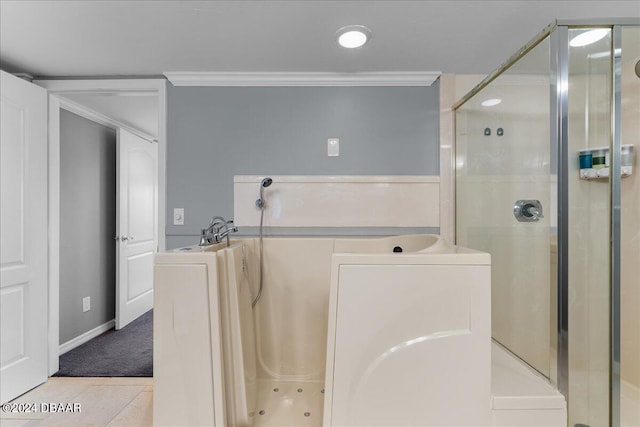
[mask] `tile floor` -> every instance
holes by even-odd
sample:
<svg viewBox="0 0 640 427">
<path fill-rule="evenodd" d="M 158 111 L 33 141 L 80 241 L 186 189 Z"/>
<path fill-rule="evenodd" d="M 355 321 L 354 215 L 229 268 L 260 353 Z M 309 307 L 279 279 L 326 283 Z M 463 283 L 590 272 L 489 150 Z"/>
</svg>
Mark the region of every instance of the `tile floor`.
<svg viewBox="0 0 640 427">
<path fill-rule="evenodd" d="M 101 426 L 152 427 L 153 378 L 75 378 L 53 377 L 42 385 L 19 397 L 10 403 L 36 404 L 37 411 L 28 413 L 0 413 L 0 427 L 63 426 L 67 427 L 84 426 Z M 81 411 L 74 413 L 55 413 L 42 411 L 43 405 L 45 410 L 51 404 L 68 404 L 79 403 Z"/>
</svg>

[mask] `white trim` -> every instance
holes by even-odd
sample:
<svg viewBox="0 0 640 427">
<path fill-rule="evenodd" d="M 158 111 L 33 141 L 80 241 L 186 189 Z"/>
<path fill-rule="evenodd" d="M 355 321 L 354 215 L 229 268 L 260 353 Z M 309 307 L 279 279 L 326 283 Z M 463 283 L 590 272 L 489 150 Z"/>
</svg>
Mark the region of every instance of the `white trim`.
<svg viewBox="0 0 640 427">
<path fill-rule="evenodd" d="M 60 255 L 60 182 L 60 111 L 59 98 L 51 94 L 47 96 L 49 100 L 48 145 L 48 244 L 49 263 L 48 292 L 49 297 L 48 306 L 48 358 L 49 375 L 52 375 L 59 370 L 58 350 L 59 346 L 59 287 Z"/>
<path fill-rule="evenodd" d="M 149 142 L 157 142 L 157 138 L 151 135 L 106 116 L 94 110 L 66 98 L 60 97 L 59 102 L 60 108 L 61 108 L 92 121 L 113 129 L 122 128 Z"/>
<path fill-rule="evenodd" d="M 439 146 L 440 174 L 440 234 L 449 244 L 455 244 L 455 164 L 454 153 L 455 143 L 454 114 L 450 107 L 455 101 L 455 75 L 449 74 L 443 74 L 440 78 L 440 96 L 439 100 L 440 104 Z"/>
<path fill-rule="evenodd" d="M 164 74 L 174 86 L 283 86 L 431 86 L 440 75 L 440 72 L 367 72 L 355 73 L 301 72 L 176 72 L 165 72 Z"/>
<path fill-rule="evenodd" d="M 60 146 L 59 109 L 62 107 L 60 97 L 70 93 L 124 95 L 145 93 L 150 94 L 156 93 L 158 97 L 158 220 L 158 251 L 165 251 L 166 191 L 166 132 L 167 114 L 166 79 L 121 79 L 119 80 L 37 80 L 33 83 L 45 88 L 49 91 L 49 225 L 49 312 L 48 339 L 49 375 L 53 375 L 59 368 L 59 264 L 60 230 L 59 214 L 60 210 Z"/>
<path fill-rule="evenodd" d="M 107 331 L 115 327 L 115 318 L 107 322 L 72 339 L 64 343 L 59 346 L 59 356 L 83 344 Z"/>
<path fill-rule="evenodd" d="M 51 93 L 96 94 L 115 94 L 124 92 L 131 93 L 155 93 L 160 91 L 165 85 L 165 80 L 161 78 L 155 79 L 108 79 L 86 80 L 34 80 L 33 83 L 45 88 Z"/>
<path fill-rule="evenodd" d="M 313 175 L 302 175 L 298 176 L 288 175 L 284 176 L 272 175 L 270 176 L 275 182 L 290 183 L 383 183 L 436 183 L 440 182 L 440 176 L 422 176 L 400 175 L 393 175 L 385 176 L 373 175 L 369 176 L 365 175 L 331 175 L 327 176 Z M 234 183 L 258 183 L 266 176 L 246 175 L 234 175 Z"/>
</svg>

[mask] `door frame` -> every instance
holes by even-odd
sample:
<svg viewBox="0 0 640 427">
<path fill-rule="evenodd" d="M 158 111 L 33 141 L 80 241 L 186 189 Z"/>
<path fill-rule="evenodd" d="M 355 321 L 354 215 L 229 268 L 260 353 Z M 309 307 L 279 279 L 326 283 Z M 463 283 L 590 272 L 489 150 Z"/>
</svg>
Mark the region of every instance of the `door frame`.
<svg viewBox="0 0 640 427">
<path fill-rule="evenodd" d="M 91 120 L 111 127 L 116 126 L 125 128 L 147 139 L 149 136 L 71 101 L 63 98 L 65 94 L 103 94 L 115 95 L 133 92 L 141 92 L 158 95 L 158 250 L 162 252 L 165 248 L 166 175 L 167 125 L 166 79 L 100 79 L 98 80 L 34 80 L 34 83 L 48 90 L 49 97 L 48 180 L 48 190 L 49 200 L 48 211 L 49 249 L 48 262 L 49 266 L 48 285 L 49 294 L 48 307 L 48 371 L 49 377 L 59 370 L 59 286 L 60 260 L 59 256 L 60 240 L 60 108 L 71 111 Z"/>
</svg>

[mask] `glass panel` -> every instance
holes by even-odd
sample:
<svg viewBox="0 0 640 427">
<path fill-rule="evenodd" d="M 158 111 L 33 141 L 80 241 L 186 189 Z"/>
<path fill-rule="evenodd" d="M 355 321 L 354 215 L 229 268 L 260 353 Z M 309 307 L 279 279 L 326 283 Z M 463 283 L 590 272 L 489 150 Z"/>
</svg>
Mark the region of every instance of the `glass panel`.
<svg viewBox="0 0 640 427">
<path fill-rule="evenodd" d="M 610 313 L 610 188 L 608 180 L 608 149 L 611 139 L 611 29 L 573 28 L 568 31 L 569 44 L 568 121 L 568 268 L 569 288 L 568 292 L 569 316 L 569 425 L 609 426 Z M 584 168 L 580 167 L 581 154 Z"/>
<path fill-rule="evenodd" d="M 622 31 L 621 128 L 622 157 L 623 175 L 625 166 L 632 166 L 631 175 L 622 178 L 621 187 L 621 258 L 620 339 L 620 355 L 615 356 L 614 369 L 620 369 L 620 414 L 621 426 L 625 427 L 640 426 L 640 248 L 640 175 L 638 171 L 638 156 L 637 152 L 640 148 L 640 27 L 623 27 Z M 629 150 L 628 144 L 633 146 L 633 153 Z"/>
<path fill-rule="evenodd" d="M 552 273 L 551 257 L 552 231 L 556 226 L 556 181 L 550 178 L 556 162 L 555 147 L 550 147 L 550 42 L 549 36 L 456 111 L 456 244 L 489 252 L 492 258 L 492 337 L 547 377 L 550 373 L 550 342 L 555 343 L 555 323 L 550 321 L 551 313 L 555 313 L 555 289 L 550 289 L 556 282 L 549 279 Z M 520 222 L 514 216 L 514 206 L 518 200 L 522 201 Z"/>
</svg>

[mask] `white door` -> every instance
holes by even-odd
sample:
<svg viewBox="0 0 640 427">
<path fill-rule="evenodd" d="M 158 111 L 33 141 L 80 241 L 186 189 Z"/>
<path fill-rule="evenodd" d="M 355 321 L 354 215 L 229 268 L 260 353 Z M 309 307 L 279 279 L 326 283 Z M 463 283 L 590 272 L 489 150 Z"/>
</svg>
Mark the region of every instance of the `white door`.
<svg viewBox="0 0 640 427">
<path fill-rule="evenodd" d="M 116 329 L 120 329 L 153 307 L 153 263 L 158 243 L 157 227 L 158 219 L 158 197 L 157 174 L 158 166 L 157 145 L 120 128 L 117 134 L 117 152 L 118 163 L 116 244 L 117 274 L 116 299 Z"/>
<path fill-rule="evenodd" d="M 0 190 L 1 195 L 0 216 L 0 399 L 3 404 L 47 380 L 47 261 L 48 233 L 47 220 L 47 91 L 0 70 Z"/>
</svg>

